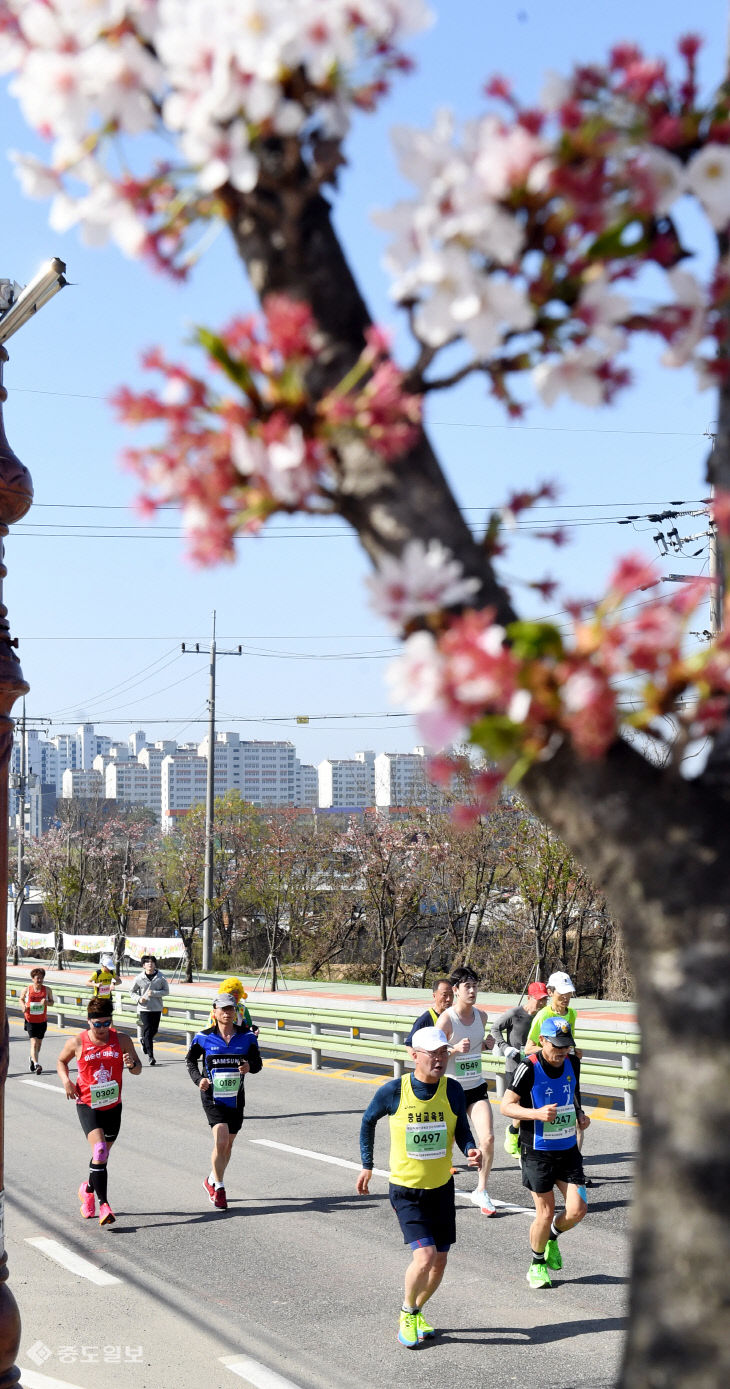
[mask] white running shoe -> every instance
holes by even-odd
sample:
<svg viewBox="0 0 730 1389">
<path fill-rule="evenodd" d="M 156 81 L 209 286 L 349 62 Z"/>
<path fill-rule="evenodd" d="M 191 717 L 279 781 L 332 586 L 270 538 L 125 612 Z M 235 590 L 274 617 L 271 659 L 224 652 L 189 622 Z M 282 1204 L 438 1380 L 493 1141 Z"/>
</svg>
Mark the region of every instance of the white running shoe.
<svg viewBox="0 0 730 1389">
<path fill-rule="evenodd" d="M 487 1191 L 477 1189 L 471 1193 L 470 1198 L 473 1204 L 479 1206 L 482 1214 L 488 1216 L 493 1216 L 496 1212 L 496 1208 Z"/>
</svg>

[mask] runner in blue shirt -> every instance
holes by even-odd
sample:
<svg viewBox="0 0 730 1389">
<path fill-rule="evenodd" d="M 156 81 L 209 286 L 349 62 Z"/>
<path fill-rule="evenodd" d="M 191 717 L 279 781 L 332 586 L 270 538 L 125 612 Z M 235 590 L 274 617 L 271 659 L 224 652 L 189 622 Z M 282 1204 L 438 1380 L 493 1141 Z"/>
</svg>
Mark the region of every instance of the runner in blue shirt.
<svg viewBox="0 0 730 1389">
<path fill-rule="evenodd" d="M 245 1102 L 244 1078 L 247 1073 L 257 1074 L 263 1067 L 255 1033 L 245 1024 L 239 1026 L 235 1023 L 236 1001 L 230 994 L 219 994 L 213 1003 L 215 1024 L 196 1035 L 185 1059 L 190 1077 L 200 1091 L 202 1106 L 213 1132 L 214 1143 L 209 1177 L 203 1182 L 211 1202 L 217 1210 L 228 1210 L 223 1178 L 230 1159 L 235 1138 L 243 1123 Z"/>
</svg>

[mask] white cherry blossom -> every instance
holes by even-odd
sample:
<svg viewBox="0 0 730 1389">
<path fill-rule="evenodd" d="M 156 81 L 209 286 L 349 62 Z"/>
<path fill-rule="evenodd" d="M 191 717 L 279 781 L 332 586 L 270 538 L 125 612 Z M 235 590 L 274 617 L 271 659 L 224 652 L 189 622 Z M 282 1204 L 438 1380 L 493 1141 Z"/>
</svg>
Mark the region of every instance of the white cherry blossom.
<svg viewBox="0 0 730 1389">
<path fill-rule="evenodd" d="M 411 540 L 404 548 L 400 556 L 385 556 L 381 559 L 378 571 L 366 580 L 371 596 L 371 606 L 399 631 L 413 618 L 429 612 L 469 601 L 479 589 L 479 580 L 465 577 L 462 566 L 441 542 L 433 540 L 426 544 L 420 540 Z"/>
<path fill-rule="evenodd" d="M 725 230 L 730 222 L 730 148 L 716 143 L 708 143 L 691 158 L 687 166 L 686 173 L 687 185 L 703 205 L 713 227 L 719 231 Z"/>
<path fill-rule="evenodd" d="M 595 408 L 604 401 L 603 385 L 596 373 L 604 360 L 603 355 L 593 348 L 583 347 L 566 353 L 562 358 L 539 363 L 533 371 L 533 380 L 542 399 L 546 405 L 552 405 L 561 395 L 566 394 L 579 403 Z"/>
</svg>

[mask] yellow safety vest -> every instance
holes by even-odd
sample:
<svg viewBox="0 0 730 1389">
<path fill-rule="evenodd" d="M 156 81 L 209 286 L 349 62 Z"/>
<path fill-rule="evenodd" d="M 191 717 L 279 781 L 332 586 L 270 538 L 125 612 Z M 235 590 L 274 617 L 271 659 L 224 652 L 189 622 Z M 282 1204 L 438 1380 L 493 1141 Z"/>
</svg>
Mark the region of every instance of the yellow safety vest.
<svg viewBox="0 0 730 1389">
<path fill-rule="evenodd" d="M 420 1100 L 414 1095 L 410 1074 L 402 1077 L 400 1104 L 396 1113 L 390 1116 L 390 1179 L 393 1184 L 412 1188 L 435 1189 L 446 1184 L 450 1179 L 452 1150 L 457 1118 L 449 1103 L 447 1096 L 446 1077 L 442 1077 L 434 1096 L 429 1100 Z"/>
</svg>

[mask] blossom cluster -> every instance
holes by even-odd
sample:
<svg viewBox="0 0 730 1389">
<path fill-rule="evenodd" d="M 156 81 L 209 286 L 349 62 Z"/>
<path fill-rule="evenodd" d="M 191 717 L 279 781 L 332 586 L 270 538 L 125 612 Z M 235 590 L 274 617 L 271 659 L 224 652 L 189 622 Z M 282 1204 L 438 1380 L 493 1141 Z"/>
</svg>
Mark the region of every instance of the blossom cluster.
<svg viewBox="0 0 730 1389">
<path fill-rule="evenodd" d="M 484 796 L 491 795 L 505 774 L 519 775 L 533 760 L 546 756 L 566 736 L 585 759 L 602 757 L 625 725 L 657 737 L 660 719 L 670 714 L 692 739 L 715 731 L 730 709 L 730 632 L 724 631 L 708 646 L 692 650 L 687 643 L 689 618 L 708 592 L 709 580 L 690 581 L 667 600 L 655 598 L 637 605 L 626 601 L 656 583 L 653 568 L 642 558 L 628 557 L 617 565 L 605 597 L 591 612 L 574 605 L 570 634 L 548 622 L 516 620 L 504 626 L 496 622 L 493 608 L 437 614 L 430 595 L 438 593 L 443 601 L 464 604 L 466 582 L 458 562 L 441 547 L 438 556 L 431 550 L 428 593 L 410 554 L 401 563 L 398 608 L 402 620 L 419 610 L 426 625 L 406 636 L 403 652 L 392 665 L 388 676 L 393 697 L 415 713 L 424 742 L 437 749 L 468 740 L 481 747 L 502 770 L 482 773 Z M 390 560 L 380 593 L 396 594 L 396 561 Z M 626 704 L 625 684 L 630 685 L 631 703 Z M 420 558 L 422 568 L 430 553 L 425 548 Z M 453 765 L 445 763 L 446 775 L 453 775 Z"/>
<path fill-rule="evenodd" d="M 459 127 L 447 109 L 439 112 L 430 131 L 401 127 L 393 134 L 400 168 L 417 193 L 375 217 L 392 238 L 386 256 L 394 298 L 409 308 L 414 332 L 431 357 L 445 345 L 459 342 L 474 370 L 484 370 L 494 393 L 516 417 L 523 412 L 516 385 L 526 372 L 546 405 L 565 395 L 590 407 L 609 402 L 630 377 L 621 356 L 636 332 L 652 332 L 664 345 L 663 364 L 674 367 L 694 363 L 702 386 L 716 382 L 724 368 L 715 351 L 725 340 L 730 277 L 716 272 L 707 284 L 687 268 L 691 255 L 679 231 L 683 200 L 698 201 L 718 236 L 726 235 L 730 221 L 730 96 L 725 85 L 708 103 L 699 102 L 695 73 L 699 40 L 690 35 L 679 42 L 682 73 L 674 80 L 666 63 L 649 59 L 632 44 L 615 47 L 606 66 L 577 67 L 570 78 L 551 77 L 538 108 L 523 108 L 503 79 L 490 82 L 486 93 L 507 106 L 506 116 L 488 113 Z M 653 266 L 664 279 L 645 272 Z"/>
<path fill-rule="evenodd" d="M 210 365 L 224 375 L 234 394 L 221 394 L 205 379 L 155 350 L 146 354 L 143 366 L 163 376 L 162 389 L 142 392 L 120 389 L 113 400 L 121 419 L 132 425 L 163 425 L 164 441 L 126 451 L 125 463 L 142 478 L 145 490 L 139 508 L 147 513 L 170 501 L 180 505 L 192 559 L 202 564 L 233 558 L 236 534 L 256 532 L 273 512 L 327 507 L 338 468 L 338 448 L 351 433 L 367 438 L 369 447 L 389 462 L 415 442 L 420 426 L 420 399 L 404 392 L 401 374 L 387 355 L 386 340 L 376 328 L 370 331 L 362 355 L 345 380 L 321 399 L 311 398 L 306 377 L 319 349 L 318 331 L 309 307 L 279 295 L 265 299 L 263 323 L 252 317 L 234 320 L 218 335 L 199 328 L 198 343 L 207 352 Z"/>
<path fill-rule="evenodd" d="M 78 222 L 85 240 L 94 245 L 111 237 L 130 256 L 147 252 L 165 267 L 181 269 L 186 232 L 196 219 L 223 211 L 215 196 L 226 184 L 245 194 L 257 185 L 262 141 L 295 139 L 315 172 L 322 148 L 344 137 L 353 106 L 371 110 L 387 89 L 391 72 L 409 67 L 401 43 L 431 21 L 425 0 L 281 0 L 55 0 L 0 0 L 0 71 L 14 74 L 11 88 L 30 126 L 53 143 L 49 162 L 30 155 L 15 156 L 23 186 L 30 195 L 52 198 L 51 225 L 60 231 Z M 135 175 L 125 136 L 147 136 L 142 158 L 153 161 Z"/>
</svg>

